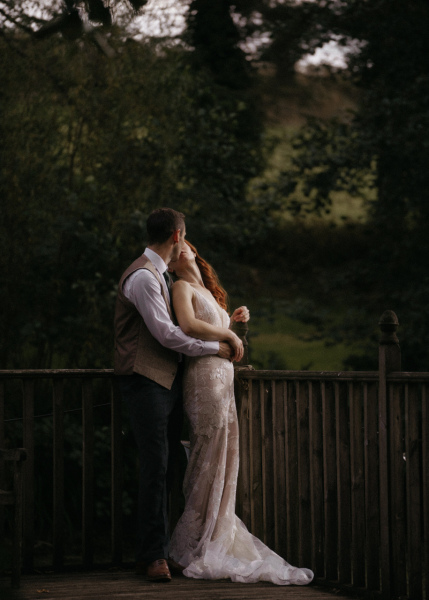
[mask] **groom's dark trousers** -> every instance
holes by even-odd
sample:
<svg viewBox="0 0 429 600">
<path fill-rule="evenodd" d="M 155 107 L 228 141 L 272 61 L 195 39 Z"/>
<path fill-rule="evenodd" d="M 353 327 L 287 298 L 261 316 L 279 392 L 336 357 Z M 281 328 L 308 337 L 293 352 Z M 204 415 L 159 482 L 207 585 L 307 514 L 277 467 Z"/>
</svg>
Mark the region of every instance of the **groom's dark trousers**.
<svg viewBox="0 0 429 600">
<path fill-rule="evenodd" d="M 138 524 L 136 558 L 138 562 L 150 563 L 161 558 L 168 558 L 169 536 L 168 509 L 168 496 L 173 478 L 173 473 L 179 446 L 183 420 L 182 403 L 182 370 L 180 367 L 170 390 L 141 375 L 136 374 L 118 377 L 122 396 L 128 406 L 131 425 L 138 448 L 139 458 L 139 479 Z"/>
</svg>

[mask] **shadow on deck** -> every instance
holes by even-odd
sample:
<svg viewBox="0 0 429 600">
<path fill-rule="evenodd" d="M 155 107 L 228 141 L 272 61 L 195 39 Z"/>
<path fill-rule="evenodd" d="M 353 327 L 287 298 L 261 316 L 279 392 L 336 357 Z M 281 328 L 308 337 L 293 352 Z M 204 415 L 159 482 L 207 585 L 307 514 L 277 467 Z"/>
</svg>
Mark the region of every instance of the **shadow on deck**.
<svg viewBox="0 0 429 600">
<path fill-rule="evenodd" d="M 21 588 L 16 592 L 10 589 L 10 582 L 4 578 L 0 579 L 1 600 L 82 600 L 100 598 L 111 600 L 117 599 L 124 600 L 130 599 L 163 600 L 232 600 L 236 599 L 257 600 L 283 600 L 287 593 L 287 600 L 330 600 L 341 597 L 338 590 L 323 588 L 314 584 L 309 586 L 276 586 L 268 583 L 246 584 L 233 583 L 226 580 L 211 581 L 190 579 L 183 577 L 176 577 L 169 583 L 153 583 L 137 577 L 131 570 L 108 570 L 104 571 L 25 575 L 21 578 Z"/>
</svg>

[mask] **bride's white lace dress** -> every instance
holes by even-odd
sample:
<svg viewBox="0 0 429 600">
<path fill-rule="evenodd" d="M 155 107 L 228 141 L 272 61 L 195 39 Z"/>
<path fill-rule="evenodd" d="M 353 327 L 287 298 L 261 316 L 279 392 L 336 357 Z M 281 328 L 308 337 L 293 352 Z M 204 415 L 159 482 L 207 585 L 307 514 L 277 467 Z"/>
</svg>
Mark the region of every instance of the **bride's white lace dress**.
<svg viewBox="0 0 429 600">
<path fill-rule="evenodd" d="M 309 569 L 293 567 L 250 533 L 242 522 L 235 514 L 236 491 L 239 460 L 239 435 L 233 385 L 233 364 L 215 355 L 189 359 L 185 372 L 184 393 L 184 403 L 191 430 L 191 451 L 184 482 L 185 509 L 173 533 L 171 541 L 170 556 L 185 568 L 184 575 L 193 578 L 213 579 L 228 578 L 236 582 L 252 583 L 260 581 L 268 581 L 281 585 L 305 585 L 313 580 L 313 572 Z M 194 306 L 197 318 L 217 326 L 229 327 L 229 318 L 226 312 L 200 292 L 194 291 Z"/>
</svg>

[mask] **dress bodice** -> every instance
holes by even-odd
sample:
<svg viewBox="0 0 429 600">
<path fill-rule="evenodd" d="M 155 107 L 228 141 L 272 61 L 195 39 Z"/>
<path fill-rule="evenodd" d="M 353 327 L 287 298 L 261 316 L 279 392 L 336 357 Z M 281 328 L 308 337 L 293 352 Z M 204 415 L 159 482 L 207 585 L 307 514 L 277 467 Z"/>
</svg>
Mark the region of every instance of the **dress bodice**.
<svg viewBox="0 0 429 600">
<path fill-rule="evenodd" d="M 187 357 L 184 379 L 184 407 L 193 430 L 200 435 L 212 436 L 215 430 L 226 426 L 235 414 L 235 405 L 233 389 L 234 368 L 232 362 L 216 355 L 204 355 L 197 357 Z M 227 328 L 229 324 L 229 317 L 226 311 L 217 304 L 214 298 L 210 299 L 202 292 L 194 288 L 193 304 L 196 318 L 214 326 Z"/>
<path fill-rule="evenodd" d="M 198 319 L 215 326 L 228 328 L 229 324 L 229 317 L 226 311 L 218 305 L 215 299 L 209 299 L 200 291 L 194 288 L 194 305 L 195 315 Z"/>
</svg>

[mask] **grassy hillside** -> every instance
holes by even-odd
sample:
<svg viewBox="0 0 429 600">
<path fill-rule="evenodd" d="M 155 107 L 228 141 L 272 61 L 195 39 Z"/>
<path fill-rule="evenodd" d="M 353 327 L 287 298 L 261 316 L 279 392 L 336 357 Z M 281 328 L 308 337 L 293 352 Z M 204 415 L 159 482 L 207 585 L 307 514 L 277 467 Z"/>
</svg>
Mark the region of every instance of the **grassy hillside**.
<svg viewBox="0 0 429 600">
<path fill-rule="evenodd" d="M 354 198 L 345 193 L 332 193 L 332 205 L 329 213 L 320 217 L 294 218 L 286 213 L 279 216 L 279 228 L 248 264 L 229 268 L 227 273 L 220 273 L 231 294 L 233 307 L 244 302 L 250 307 L 252 316 L 249 326 L 249 339 L 251 362 L 256 368 L 275 368 L 321 370 L 339 370 L 344 368 L 344 360 L 351 354 L 362 354 L 362 341 L 347 345 L 342 342 L 333 342 L 326 334 L 327 325 L 348 311 L 347 297 L 332 295 L 329 291 L 335 278 L 347 268 L 353 268 L 353 260 L 364 252 L 368 242 L 365 233 L 366 208 L 363 198 Z M 297 74 L 295 80 L 290 82 L 279 81 L 261 67 L 261 84 L 267 136 L 276 140 L 264 178 L 273 179 L 290 164 L 292 151 L 291 139 L 305 123 L 308 116 L 321 118 L 344 117 L 357 106 L 357 93 L 348 83 L 333 77 Z"/>
<path fill-rule="evenodd" d="M 321 70 L 313 71 L 309 70 L 305 73 L 296 73 L 293 79 L 285 80 L 277 78 L 269 68 L 261 65 L 259 83 L 259 91 L 262 98 L 262 107 L 267 126 L 289 126 L 298 127 L 304 125 L 308 116 L 324 119 L 346 116 L 349 111 L 356 109 L 358 102 L 358 92 L 350 83 L 336 75 L 332 75 Z"/>
</svg>

